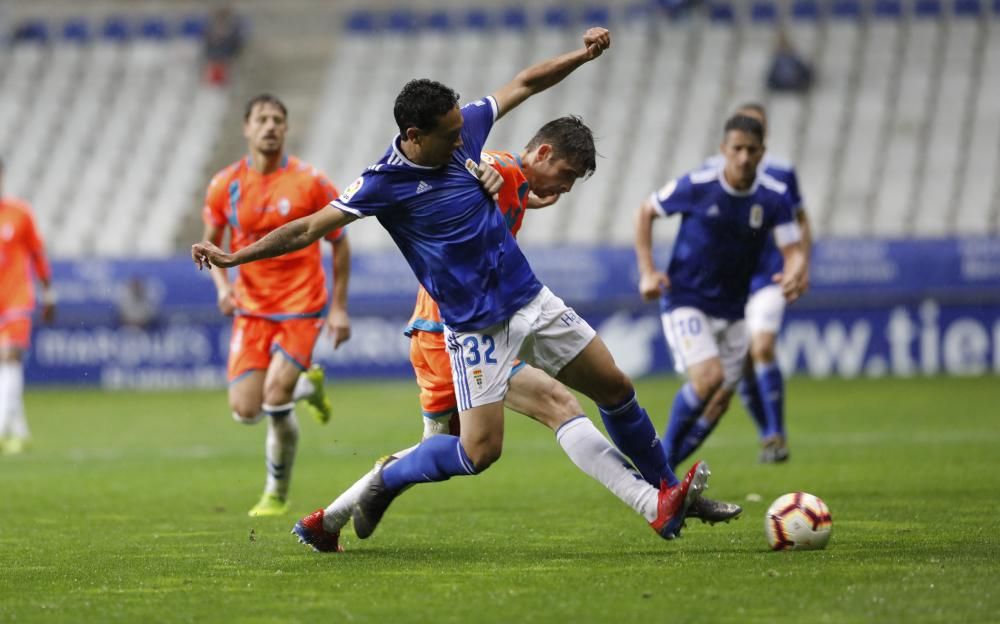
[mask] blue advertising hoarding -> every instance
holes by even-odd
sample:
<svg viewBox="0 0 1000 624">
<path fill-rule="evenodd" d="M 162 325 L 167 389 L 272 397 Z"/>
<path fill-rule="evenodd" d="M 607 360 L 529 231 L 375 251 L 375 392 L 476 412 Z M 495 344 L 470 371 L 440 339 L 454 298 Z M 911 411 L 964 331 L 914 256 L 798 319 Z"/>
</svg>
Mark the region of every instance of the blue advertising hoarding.
<svg viewBox="0 0 1000 624">
<path fill-rule="evenodd" d="M 834 240 L 818 242 L 813 254 L 810 294 L 789 308 L 779 344 L 779 360 L 786 371 L 817 376 L 859 376 L 1000 373 L 1000 238 L 920 241 Z M 223 387 L 230 323 L 216 311 L 214 289 L 207 273 L 196 271 L 187 258 L 141 262 L 105 261 L 56 262 L 53 277 L 60 295 L 59 317 L 53 326 L 35 325 L 32 349 L 26 367 L 27 382 L 34 384 L 84 384 L 115 388 Z M 670 371 L 672 367 L 663 344 L 657 306 L 641 302 L 636 292 L 637 276 L 632 249 L 575 247 L 527 251 L 541 279 L 590 321 L 605 339 L 622 367 L 633 376 Z M 353 259 L 350 301 L 354 337 L 336 353 L 323 335 L 314 356 L 327 366 L 330 378 L 409 377 L 408 340 L 400 334 L 412 307 L 416 284 L 399 253 L 357 254 Z M 152 316 L 137 324 L 128 308 L 136 305 L 136 284 Z"/>
</svg>

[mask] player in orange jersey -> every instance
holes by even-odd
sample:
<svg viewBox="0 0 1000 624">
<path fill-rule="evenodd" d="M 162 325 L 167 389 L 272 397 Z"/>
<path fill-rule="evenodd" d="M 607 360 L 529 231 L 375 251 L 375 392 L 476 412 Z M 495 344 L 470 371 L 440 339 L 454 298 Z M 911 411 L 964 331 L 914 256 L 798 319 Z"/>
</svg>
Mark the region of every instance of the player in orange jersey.
<svg viewBox="0 0 1000 624">
<path fill-rule="evenodd" d="M 632 469 L 629 461 L 608 441 L 585 415 L 577 399 L 566 387 L 543 371 L 524 362 L 517 362 L 510 371 L 509 388 L 504 400 L 505 406 L 529 417 L 551 429 L 561 447 L 577 466 L 653 524 L 658 515 L 659 490 Z M 483 154 L 483 160 L 492 165 L 501 176 L 504 183 L 495 199 L 512 233 L 516 235 L 520 228 L 527 208 L 541 208 L 553 204 L 561 194 L 569 192 L 577 179 L 589 177 L 595 166 L 595 147 L 590 129 L 576 116 L 567 116 L 549 122 L 540 129 L 520 154 L 492 151 Z M 419 288 L 415 309 L 405 333 L 411 338 L 410 357 L 417 379 L 424 422 L 424 439 L 437 434 L 459 435 L 458 407 L 451 367 L 451 356 L 445 344 L 444 330 L 438 306 L 424 288 Z M 379 460 L 374 469 L 359 480 L 325 509 L 320 509 L 298 522 L 293 530 L 303 542 L 322 552 L 340 551 L 339 532 L 350 517 L 357 500 L 383 462 L 395 460 L 409 453 L 412 447 Z M 727 521 L 742 512 L 739 506 L 715 501 L 702 497 L 687 515 L 710 522 Z"/>
<path fill-rule="evenodd" d="M 23 452 L 30 436 L 23 405 L 23 357 L 30 344 L 32 313 L 36 304 L 33 278 L 37 277 L 42 285 L 41 299 L 43 320 L 50 321 L 54 315 L 55 294 L 51 287 L 51 271 L 44 252 L 43 245 L 28 204 L 18 199 L 2 196 L 3 164 L 0 161 L 0 452 L 14 454 Z"/>
<path fill-rule="evenodd" d="M 337 229 L 325 238 L 333 244 L 333 295 L 329 305 L 319 242 L 288 255 L 242 268 L 232 283 L 225 269 L 212 269 L 221 313 L 234 317 L 228 364 L 229 402 L 235 421 L 250 425 L 268 417 L 266 444 L 267 479 L 261 500 L 249 511 L 250 516 L 279 515 L 287 511 L 287 495 L 300 430 L 293 409 L 298 400 L 323 424 L 329 419 L 330 404 L 324 393 L 322 369 L 311 365 L 313 348 L 325 323 L 336 349 L 350 337 L 350 322 L 346 307 L 350 262 L 347 234 Z M 287 108 L 275 96 L 264 94 L 249 100 L 245 112 L 244 132 L 249 155 L 218 173 L 209 184 L 203 215 L 205 226 L 204 239 L 220 245 L 225 231 L 229 229 L 231 250 L 238 250 L 284 224 L 321 209 L 338 196 L 338 191 L 320 171 L 283 151 L 287 125 Z"/>
</svg>

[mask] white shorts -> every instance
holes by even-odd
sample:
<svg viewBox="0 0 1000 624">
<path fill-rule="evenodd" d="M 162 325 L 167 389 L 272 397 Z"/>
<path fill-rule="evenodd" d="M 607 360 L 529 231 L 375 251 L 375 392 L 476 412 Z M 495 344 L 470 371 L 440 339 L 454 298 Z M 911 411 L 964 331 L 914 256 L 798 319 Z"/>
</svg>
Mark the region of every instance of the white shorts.
<svg viewBox="0 0 1000 624">
<path fill-rule="evenodd" d="M 775 334 L 779 332 L 782 323 L 786 302 L 780 286 L 776 284 L 766 286 L 751 294 L 745 308 L 745 317 L 747 326 L 751 335 L 763 332 Z"/>
<path fill-rule="evenodd" d="M 744 361 L 748 351 L 750 342 L 746 322 L 741 319 L 735 321 L 707 316 L 700 310 L 690 307 L 681 307 L 661 315 L 664 332 L 673 359 L 675 370 L 681 374 L 685 374 L 689 367 L 715 357 L 721 360 L 724 376 L 724 387 L 728 389 L 735 387 L 743 373 Z"/>
<path fill-rule="evenodd" d="M 513 363 L 519 357 L 554 377 L 592 341 L 596 334 L 592 327 L 547 288 L 543 288 L 535 298 L 516 312 L 509 320 L 478 331 L 462 332 L 445 327 L 445 339 L 450 356 L 456 395 L 459 411 L 503 400 L 507 392 Z"/>
</svg>

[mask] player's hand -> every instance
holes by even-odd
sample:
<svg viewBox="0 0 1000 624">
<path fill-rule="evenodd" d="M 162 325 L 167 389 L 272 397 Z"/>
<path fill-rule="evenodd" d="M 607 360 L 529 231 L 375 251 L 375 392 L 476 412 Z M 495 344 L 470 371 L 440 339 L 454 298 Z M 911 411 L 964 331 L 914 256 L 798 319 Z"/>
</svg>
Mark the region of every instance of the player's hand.
<svg viewBox="0 0 1000 624">
<path fill-rule="evenodd" d="M 773 281 L 781 286 L 782 292 L 787 302 L 792 303 L 802 296 L 806 290 L 808 285 L 808 277 L 805 271 L 789 272 L 778 273 L 773 276 Z"/>
<path fill-rule="evenodd" d="M 235 298 L 231 289 L 228 289 L 223 292 L 218 293 L 218 298 L 217 302 L 219 310 L 223 315 L 228 317 L 234 314 L 236 307 Z"/>
<path fill-rule="evenodd" d="M 199 269 L 209 269 L 214 266 L 222 268 L 226 268 L 237 265 L 233 260 L 233 255 L 222 251 L 219 247 L 208 241 L 193 244 L 191 250 L 192 259 Z"/>
<path fill-rule="evenodd" d="M 51 324 L 55 319 L 55 305 L 51 303 L 43 303 L 41 315 L 43 322 L 47 324 Z"/>
<path fill-rule="evenodd" d="M 503 179 L 500 173 L 489 164 L 484 161 L 480 161 L 478 168 L 478 178 L 485 191 L 490 195 L 496 199 L 499 191 L 502 187 L 503 183 Z"/>
<path fill-rule="evenodd" d="M 583 38 L 585 48 L 587 52 L 587 60 L 593 60 L 600 56 L 611 44 L 610 32 L 606 29 L 601 27 L 594 27 L 586 31 Z"/>
<path fill-rule="evenodd" d="M 665 273 L 657 271 L 647 273 L 643 273 L 640 277 L 639 290 L 642 297 L 645 301 L 652 301 L 661 296 L 664 292 L 670 288 L 670 284 L 669 279 Z"/>
<path fill-rule="evenodd" d="M 326 322 L 327 328 L 331 337 L 335 351 L 342 344 L 351 338 L 351 328 L 349 315 L 346 310 L 331 309 L 327 317 Z"/>
<path fill-rule="evenodd" d="M 540 197 L 530 190 L 527 198 L 526 207 L 529 209 L 534 209 L 547 207 L 552 205 L 558 201 L 560 194 L 554 194 L 544 197 Z"/>
</svg>

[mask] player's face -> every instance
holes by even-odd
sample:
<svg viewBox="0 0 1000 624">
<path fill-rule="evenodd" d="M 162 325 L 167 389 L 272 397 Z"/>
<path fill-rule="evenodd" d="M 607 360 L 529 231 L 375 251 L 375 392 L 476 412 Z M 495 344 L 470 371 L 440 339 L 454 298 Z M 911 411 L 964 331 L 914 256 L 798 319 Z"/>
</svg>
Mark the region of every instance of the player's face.
<svg viewBox="0 0 1000 624">
<path fill-rule="evenodd" d="M 267 155 L 279 154 L 283 149 L 283 145 L 287 129 L 287 121 L 280 107 L 270 103 L 264 102 L 254 105 L 249 118 L 244 123 L 244 135 L 252 151 Z"/>
<path fill-rule="evenodd" d="M 534 158 L 529 159 L 530 165 L 526 163 L 525 174 L 531 191 L 539 197 L 549 197 L 569 192 L 577 179 L 581 177 L 582 173 L 576 170 L 567 160 L 554 157 L 552 147 L 547 144 L 541 144 L 535 151 Z"/>
<path fill-rule="evenodd" d="M 442 166 L 448 163 L 455 151 L 463 145 L 461 133 L 464 121 L 460 110 L 457 105 L 447 113 L 441 116 L 433 129 L 425 132 L 414 128 L 408 129 L 408 136 L 420 149 L 421 164 L 434 167 Z"/>
<path fill-rule="evenodd" d="M 735 188 L 739 190 L 745 189 L 751 186 L 756 176 L 757 168 L 763 156 L 764 147 L 758 138 L 753 134 L 737 130 L 731 130 L 726 135 L 721 147 L 721 151 L 725 159 L 725 174 L 728 182 Z"/>
</svg>

